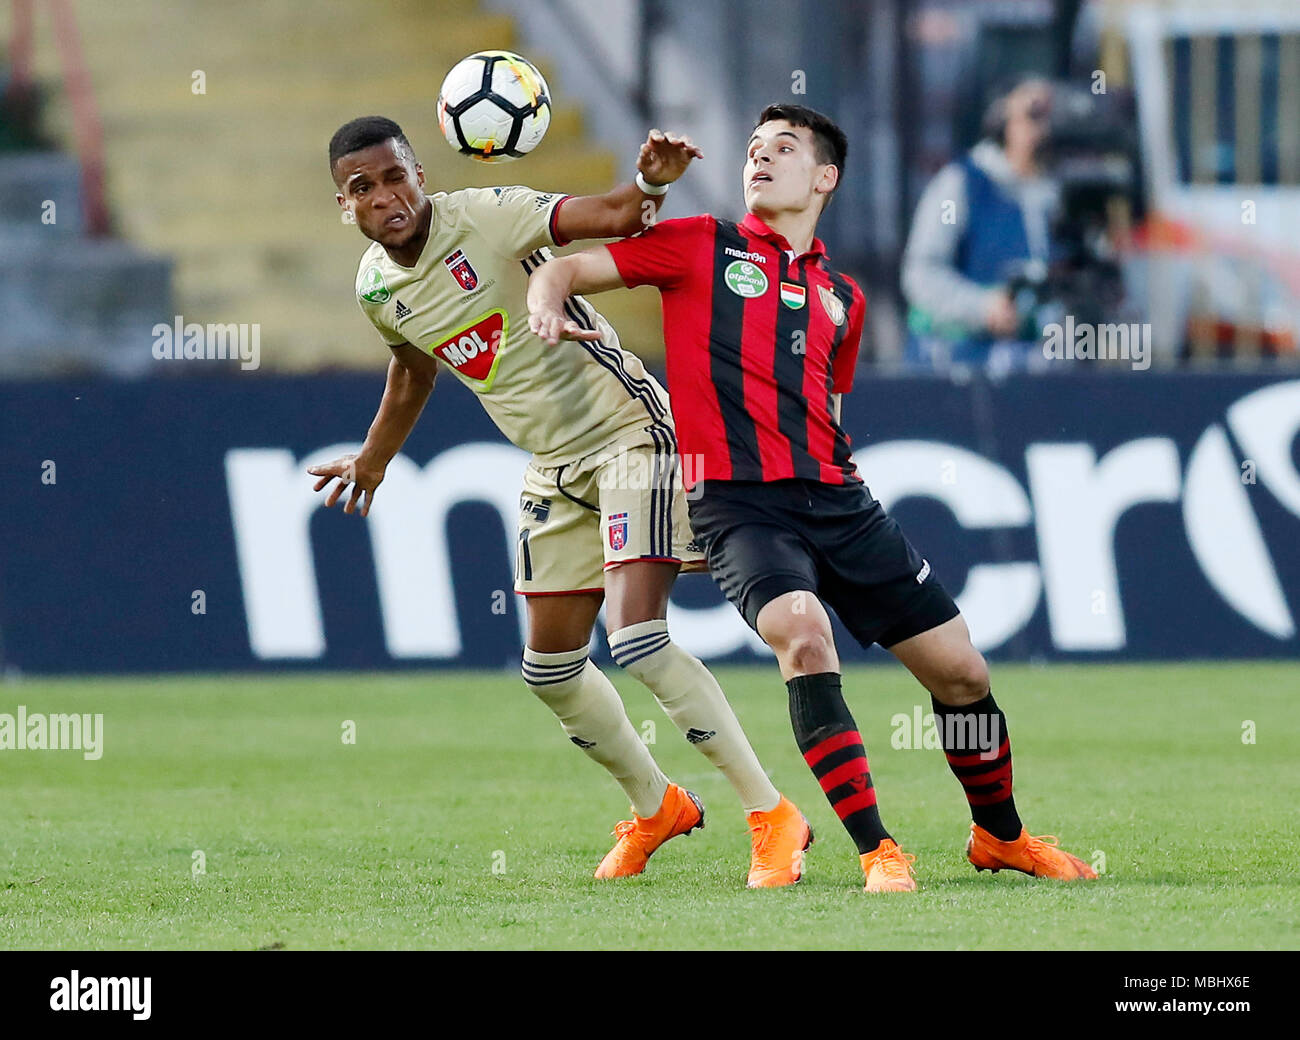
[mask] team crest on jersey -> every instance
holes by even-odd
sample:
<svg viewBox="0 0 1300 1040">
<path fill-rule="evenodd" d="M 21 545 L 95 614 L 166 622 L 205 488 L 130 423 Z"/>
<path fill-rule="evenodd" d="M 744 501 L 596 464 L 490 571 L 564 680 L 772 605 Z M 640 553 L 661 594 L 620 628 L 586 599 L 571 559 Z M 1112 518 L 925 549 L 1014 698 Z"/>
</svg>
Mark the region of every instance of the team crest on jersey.
<svg viewBox="0 0 1300 1040">
<path fill-rule="evenodd" d="M 488 312 L 428 350 L 431 355 L 452 367 L 462 376 L 471 382 L 471 387 L 478 392 L 490 391 L 496 373 L 501 351 L 505 344 L 508 327 L 508 318 L 505 311 L 499 308 Z"/>
<path fill-rule="evenodd" d="M 846 318 L 846 312 L 843 302 L 832 292 L 824 286 L 819 286 L 818 291 L 823 307 L 833 323 L 837 326 L 843 325 Z"/>
<path fill-rule="evenodd" d="M 391 293 L 387 286 L 380 268 L 376 265 L 371 265 L 364 274 L 358 291 L 361 299 L 372 304 L 381 304 L 386 302 L 390 299 Z"/>
<path fill-rule="evenodd" d="M 800 309 L 804 307 L 806 300 L 806 289 L 803 285 L 782 281 L 780 285 L 780 297 L 783 304 L 791 309 Z"/>
<path fill-rule="evenodd" d="M 619 513 L 609 516 L 608 533 L 608 542 L 611 549 L 617 551 L 623 549 L 627 543 L 628 537 L 628 513 Z"/>
<path fill-rule="evenodd" d="M 466 291 L 471 291 L 478 286 L 478 276 L 462 250 L 458 249 L 444 259 L 444 263 L 461 288 Z"/>
</svg>

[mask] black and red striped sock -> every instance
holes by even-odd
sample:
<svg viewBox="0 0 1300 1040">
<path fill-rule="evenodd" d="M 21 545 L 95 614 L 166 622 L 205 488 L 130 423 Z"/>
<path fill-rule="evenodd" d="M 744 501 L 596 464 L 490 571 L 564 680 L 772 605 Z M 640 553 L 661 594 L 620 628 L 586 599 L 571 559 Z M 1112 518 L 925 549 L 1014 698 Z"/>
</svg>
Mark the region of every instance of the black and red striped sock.
<svg viewBox="0 0 1300 1040">
<path fill-rule="evenodd" d="M 962 706 L 947 706 L 931 697 L 936 723 L 950 768 L 962 786 L 970 806 L 973 821 L 1001 841 L 1012 841 L 1020 835 L 1022 824 L 1015 807 L 1012 791 L 1012 759 L 1005 717 L 996 704 L 990 691 L 982 700 Z"/>
<path fill-rule="evenodd" d="M 798 747 L 860 853 L 872 852 L 889 835 L 880 819 L 865 749 L 853 718 L 842 697 L 840 674 L 829 672 L 794 677 L 787 682 L 791 720 Z"/>
</svg>

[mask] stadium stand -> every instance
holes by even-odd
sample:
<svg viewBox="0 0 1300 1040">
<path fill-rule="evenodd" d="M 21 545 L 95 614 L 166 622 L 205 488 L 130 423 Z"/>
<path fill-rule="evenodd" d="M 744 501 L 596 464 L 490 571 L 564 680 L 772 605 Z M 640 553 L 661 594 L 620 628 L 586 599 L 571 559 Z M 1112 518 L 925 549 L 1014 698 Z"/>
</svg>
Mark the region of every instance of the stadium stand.
<svg viewBox="0 0 1300 1040">
<path fill-rule="evenodd" d="M 104 128 L 107 201 L 117 231 L 127 240 L 175 258 L 175 309 L 189 322 L 260 322 L 263 369 L 299 371 L 325 367 L 376 368 L 386 353 L 349 296 L 364 239 L 340 220 L 325 160 L 327 140 L 339 124 L 359 114 L 384 113 L 402 124 L 424 166 L 430 191 L 523 181 L 539 188 L 587 193 L 613 186 L 615 157 L 587 142 L 581 118 L 571 105 L 560 106 L 544 145 L 524 163 L 488 166 L 458 157 L 441 139 L 433 109 L 442 75 L 457 60 L 478 49 L 518 45 L 511 18 L 481 13 L 475 2 L 440 4 L 438 13 L 417 2 L 392 5 L 353 32 L 339 33 L 339 24 L 367 17 L 364 8 L 334 0 L 305 5 L 234 0 L 220 5 L 122 0 L 113 4 L 79 4 L 77 18 Z M 610 301 L 609 314 L 632 349 L 661 354 L 660 321 L 654 293 Z M 47 81 L 57 69 L 50 36 L 38 19 L 35 54 L 37 80 Z M 56 103 L 50 130 L 62 140 L 70 136 L 67 113 Z M 553 91 L 558 77 L 541 62 Z"/>
<path fill-rule="evenodd" d="M 67 94 L 77 132 L 65 135 L 83 146 L 78 157 L 54 149 L 38 123 L 44 94 L 32 81 L 28 65 L 31 4 L 14 4 L 12 61 L 0 68 L 0 252 L 7 259 L 0 271 L 0 374 L 24 376 L 93 369 L 133 375 L 148 367 L 149 328 L 163 315 L 170 314 L 170 261 L 105 234 L 95 177 L 85 175 L 96 168 L 97 119 L 87 90 L 69 7 L 62 5 L 55 21 L 61 60 L 53 69 L 70 85 Z"/>
</svg>

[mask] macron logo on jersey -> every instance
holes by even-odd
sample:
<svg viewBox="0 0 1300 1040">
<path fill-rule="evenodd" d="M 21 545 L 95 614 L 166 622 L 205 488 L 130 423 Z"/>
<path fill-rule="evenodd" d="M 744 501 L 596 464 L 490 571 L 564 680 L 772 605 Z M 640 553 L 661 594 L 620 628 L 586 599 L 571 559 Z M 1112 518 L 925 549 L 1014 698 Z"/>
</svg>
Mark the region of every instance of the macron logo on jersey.
<svg viewBox="0 0 1300 1040">
<path fill-rule="evenodd" d="M 451 366 L 463 377 L 482 384 L 473 388 L 481 392 L 489 390 L 495 376 L 501 348 L 504 344 L 508 323 L 506 312 L 501 309 L 495 309 L 477 319 L 472 323 L 431 348 L 430 352 L 433 356 Z"/>
</svg>

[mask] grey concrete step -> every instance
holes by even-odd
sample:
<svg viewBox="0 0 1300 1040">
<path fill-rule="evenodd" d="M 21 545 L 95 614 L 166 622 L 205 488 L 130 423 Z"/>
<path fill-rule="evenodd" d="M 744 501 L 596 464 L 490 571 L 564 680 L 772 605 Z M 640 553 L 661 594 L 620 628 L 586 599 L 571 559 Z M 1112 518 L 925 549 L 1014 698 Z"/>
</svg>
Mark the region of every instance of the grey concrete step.
<svg viewBox="0 0 1300 1040">
<path fill-rule="evenodd" d="M 22 375 L 42 371 L 88 368 L 124 375 L 144 374 L 153 364 L 151 330 L 156 323 L 172 324 L 171 260 L 146 254 L 123 242 L 109 239 L 91 239 L 30 242 L 20 239 L 0 239 L 0 251 L 6 258 L 0 280 L 0 373 Z"/>
<path fill-rule="evenodd" d="M 55 152 L 31 152 L 0 155 L 0 234 L 8 238 L 20 237 L 34 241 L 46 242 L 56 237 L 67 238 L 79 236 L 84 228 L 81 185 L 81 166 L 74 157 Z"/>
</svg>

